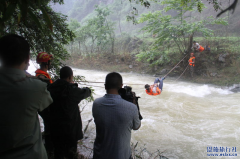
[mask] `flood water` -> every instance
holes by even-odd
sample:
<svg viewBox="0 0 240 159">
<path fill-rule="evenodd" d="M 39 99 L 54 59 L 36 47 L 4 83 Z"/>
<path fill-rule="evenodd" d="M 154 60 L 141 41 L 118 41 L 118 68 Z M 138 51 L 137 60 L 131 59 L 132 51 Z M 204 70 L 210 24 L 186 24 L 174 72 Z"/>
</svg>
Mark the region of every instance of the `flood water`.
<svg viewBox="0 0 240 159">
<path fill-rule="evenodd" d="M 180 159 L 227 158 L 225 159 L 232 158 L 240 158 L 240 102 L 239 104 L 240 93 L 234 93 L 228 90 L 230 88 L 223 88 L 212 85 L 205 85 L 181 81 L 177 81 L 173 78 L 166 78 L 164 81 L 163 92 L 158 96 L 150 96 L 145 93 L 144 84 L 152 84 L 155 78 L 149 75 L 145 75 L 130 73 L 121 73 L 124 83 L 132 87 L 134 92 L 140 97 L 139 102 L 140 107 L 143 118 L 141 128 L 137 131 L 132 131 L 132 142 L 134 143 L 138 142 L 137 148 L 140 150 L 145 147 L 149 152 L 161 151 L 163 155 L 171 159 Z M 107 73 L 107 72 L 88 70 L 74 69 L 74 75 L 83 75 L 89 81 L 103 82 Z M 93 120 L 89 125 L 85 136 L 87 139 L 83 140 L 83 144 L 86 150 L 81 150 L 86 153 L 91 151 L 95 135 L 95 126 Z M 81 114 L 84 127 L 92 117 L 91 108 L 92 110 L 92 103 L 88 103 Z M 95 90 L 94 98 L 102 97 L 105 94 L 104 83 L 89 83 Z M 220 157 L 207 156 L 210 154 L 225 154 L 227 149 L 227 154 L 233 154 L 238 156 L 232 157 L 228 156 Z M 31 65 L 28 72 L 32 73 L 35 68 Z M 80 85 L 81 88 L 87 85 Z M 211 150 L 214 152 L 206 152 Z M 84 106 L 81 103 L 81 108 Z"/>
</svg>

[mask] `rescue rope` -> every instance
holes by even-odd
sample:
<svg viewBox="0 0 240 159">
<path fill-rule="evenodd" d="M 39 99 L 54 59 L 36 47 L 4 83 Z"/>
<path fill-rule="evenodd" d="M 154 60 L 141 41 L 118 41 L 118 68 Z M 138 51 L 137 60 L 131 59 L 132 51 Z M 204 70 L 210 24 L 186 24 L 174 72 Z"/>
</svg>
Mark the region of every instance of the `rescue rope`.
<svg viewBox="0 0 240 159">
<path fill-rule="evenodd" d="M 73 81 L 76 82 L 89 83 L 104 83 L 106 82 L 101 82 L 87 81 Z M 143 84 L 135 84 L 123 83 L 125 85 L 145 85 Z M 85 85 L 86 85 L 86 84 L 85 83 Z"/>
<path fill-rule="evenodd" d="M 106 87 L 93 85 L 85 84 L 79 84 L 82 85 L 93 87 L 97 87 L 104 88 Z"/>
<path fill-rule="evenodd" d="M 130 85 L 128 86 L 135 85 L 146 85 L 144 84 L 134 84 L 124 83 L 124 85 Z"/>
<path fill-rule="evenodd" d="M 180 62 L 184 60 L 188 55 L 187 53 L 185 56 L 185 57 L 176 64 L 164 77 L 164 78 L 170 73 L 178 66 Z"/>
<path fill-rule="evenodd" d="M 181 78 L 181 77 L 185 72 L 189 66 L 188 64 L 187 66 L 183 72 L 175 81 L 176 81 Z"/>
<path fill-rule="evenodd" d="M 88 81 L 75 81 L 73 82 L 77 82 L 90 83 L 106 83 L 104 82 L 100 82 Z"/>
</svg>

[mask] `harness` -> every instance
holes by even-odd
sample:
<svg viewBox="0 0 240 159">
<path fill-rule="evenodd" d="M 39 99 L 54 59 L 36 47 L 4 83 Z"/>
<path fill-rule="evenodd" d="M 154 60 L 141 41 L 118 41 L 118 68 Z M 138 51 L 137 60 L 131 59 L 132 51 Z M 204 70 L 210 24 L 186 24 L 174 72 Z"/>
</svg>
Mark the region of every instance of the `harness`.
<svg viewBox="0 0 240 159">
<path fill-rule="evenodd" d="M 151 91 L 145 90 L 148 95 L 156 96 L 157 95 L 161 94 L 161 90 L 157 87 L 156 88 L 156 93 L 153 92 L 153 85 L 152 87 L 151 85 L 150 90 Z"/>
</svg>

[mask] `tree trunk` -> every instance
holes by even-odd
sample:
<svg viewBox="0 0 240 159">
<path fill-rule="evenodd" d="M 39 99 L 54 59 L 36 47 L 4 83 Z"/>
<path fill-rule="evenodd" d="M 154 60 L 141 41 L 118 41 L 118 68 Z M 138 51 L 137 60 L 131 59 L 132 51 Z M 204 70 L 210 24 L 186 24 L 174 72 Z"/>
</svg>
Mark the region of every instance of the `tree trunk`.
<svg viewBox="0 0 240 159">
<path fill-rule="evenodd" d="M 73 53 L 73 42 L 71 42 L 71 53 Z"/>
<path fill-rule="evenodd" d="M 114 55 L 114 49 L 115 37 L 113 37 L 112 40 L 112 52 Z"/>
<path fill-rule="evenodd" d="M 119 26 L 120 34 L 122 35 L 121 27 L 120 22 L 120 16 L 119 19 Z"/>
<path fill-rule="evenodd" d="M 84 45 L 86 50 L 86 54 L 89 54 L 88 51 L 87 47 L 84 41 Z"/>
<path fill-rule="evenodd" d="M 81 56 L 81 45 L 80 41 L 78 41 L 79 47 L 79 53 Z"/>
<path fill-rule="evenodd" d="M 191 52 L 191 48 L 193 43 L 193 37 L 194 33 L 192 33 L 189 37 L 189 44 L 187 52 L 190 53 Z"/>
<path fill-rule="evenodd" d="M 95 41 L 95 40 L 92 36 L 92 42 L 91 51 L 91 55 L 93 52 L 94 45 Z"/>
</svg>

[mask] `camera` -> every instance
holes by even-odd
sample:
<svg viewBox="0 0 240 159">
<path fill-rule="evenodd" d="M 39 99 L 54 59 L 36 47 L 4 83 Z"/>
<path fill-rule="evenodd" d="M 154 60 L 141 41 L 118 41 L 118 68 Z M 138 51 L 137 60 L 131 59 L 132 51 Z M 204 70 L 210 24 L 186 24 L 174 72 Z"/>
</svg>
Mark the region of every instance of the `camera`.
<svg viewBox="0 0 240 159">
<path fill-rule="evenodd" d="M 120 88 L 118 92 L 119 92 L 120 96 L 125 100 L 130 102 L 136 105 L 138 109 L 139 115 L 139 119 L 142 120 L 143 118 L 141 114 L 140 113 L 139 105 L 138 103 L 138 99 L 141 97 L 137 97 L 135 93 L 136 92 L 132 92 L 132 87 L 128 86 L 124 86 L 124 88 Z"/>
</svg>

